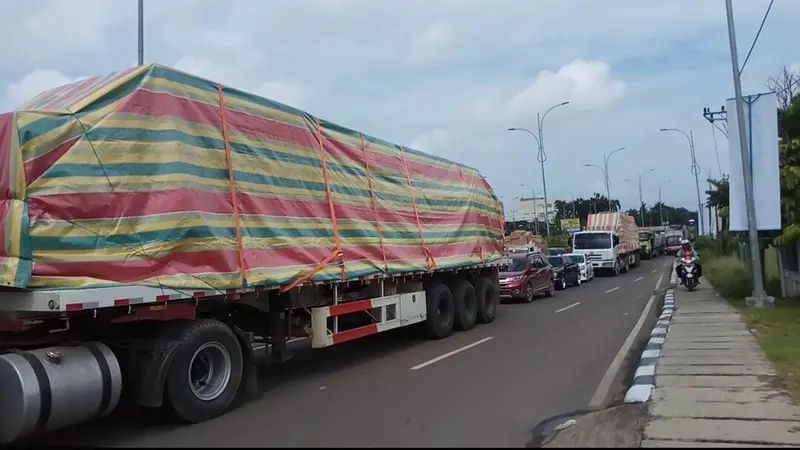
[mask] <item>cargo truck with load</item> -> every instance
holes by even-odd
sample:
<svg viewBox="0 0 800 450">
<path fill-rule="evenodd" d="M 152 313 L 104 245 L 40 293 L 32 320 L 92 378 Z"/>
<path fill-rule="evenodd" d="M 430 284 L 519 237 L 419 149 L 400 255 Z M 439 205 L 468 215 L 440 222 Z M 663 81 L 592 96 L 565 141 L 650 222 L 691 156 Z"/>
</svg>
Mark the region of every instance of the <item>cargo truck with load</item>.
<svg viewBox="0 0 800 450">
<path fill-rule="evenodd" d="M 616 212 L 604 212 L 588 215 L 586 226 L 583 231 L 575 232 L 573 236 L 573 253 L 581 253 L 585 255 L 588 262 L 591 263 L 595 272 L 604 271 L 616 276 L 621 272 L 627 272 L 630 268 L 639 266 L 641 256 L 637 225 L 633 217 L 628 215 Z"/>
<path fill-rule="evenodd" d="M 0 444 L 110 414 L 123 397 L 134 405 L 165 408 L 179 422 L 198 423 L 226 413 L 237 393 L 257 391 L 254 348 L 270 345 L 272 360 L 288 359 L 286 342 L 293 336 L 310 337 L 312 347 L 326 347 L 399 327 L 413 326 L 433 340 L 494 320 L 499 297 L 498 272 L 504 257 L 502 206 L 478 170 L 397 145 L 327 122 L 297 109 L 159 65 L 147 65 L 81 81 L 43 93 L 10 114 L 0 115 L 0 386 Z"/>
</svg>

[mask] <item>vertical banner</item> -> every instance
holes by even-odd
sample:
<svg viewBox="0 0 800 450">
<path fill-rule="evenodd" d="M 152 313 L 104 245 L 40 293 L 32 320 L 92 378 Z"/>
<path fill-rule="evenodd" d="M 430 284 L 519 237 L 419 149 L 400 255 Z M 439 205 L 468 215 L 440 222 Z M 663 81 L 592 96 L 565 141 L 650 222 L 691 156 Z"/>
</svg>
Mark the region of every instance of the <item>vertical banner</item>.
<svg viewBox="0 0 800 450">
<path fill-rule="evenodd" d="M 761 230 L 781 230 L 780 183 L 778 144 L 777 97 L 775 93 L 744 96 L 744 125 L 748 141 L 753 181 L 757 228 Z M 743 172 L 735 99 L 728 99 L 726 103 L 729 144 L 730 168 L 730 231 L 748 231 Z"/>
</svg>

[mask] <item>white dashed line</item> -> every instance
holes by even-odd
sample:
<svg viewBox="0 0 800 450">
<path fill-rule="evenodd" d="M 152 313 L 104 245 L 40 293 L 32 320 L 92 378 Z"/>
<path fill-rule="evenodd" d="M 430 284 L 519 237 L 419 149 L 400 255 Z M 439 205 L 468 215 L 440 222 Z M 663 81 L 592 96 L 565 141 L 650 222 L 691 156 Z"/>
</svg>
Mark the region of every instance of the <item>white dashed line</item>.
<svg viewBox="0 0 800 450">
<path fill-rule="evenodd" d="M 567 310 L 574 307 L 579 305 L 580 303 L 581 302 L 577 302 L 575 303 L 570 305 L 555 311 L 555 313 L 559 313 Z"/>
<path fill-rule="evenodd" d="M 634 282 L 634 283 L 639 281 L 643 279 L 645 277 L 639 277 L 635 279 Z"/>
<path fill-rule="evenodd" d="M 454 355 L 486 342 L 490 340 L 494 339 L 494 336 L 490 336 L 460 348 L 447 353 L 415 366 L 409 369 L 415 371 L 433 364 Z"/>
<path fill-rule="evenodd" d="M 616 287 L 615 287 L 611 289 L 605 291 L 606 294 L 613 292 L 621 288 L 618 286 Z"/>
</svg>

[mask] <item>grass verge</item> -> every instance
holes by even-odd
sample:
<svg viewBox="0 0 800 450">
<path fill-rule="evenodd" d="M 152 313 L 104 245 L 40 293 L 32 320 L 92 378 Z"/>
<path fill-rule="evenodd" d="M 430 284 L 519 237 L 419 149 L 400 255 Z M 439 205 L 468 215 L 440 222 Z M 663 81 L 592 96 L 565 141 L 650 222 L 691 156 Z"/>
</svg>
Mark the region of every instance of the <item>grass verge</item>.
<svg viewBox="0 0 800 450">
<path fill-rule="evenodd" d="M 775 308 L 765 309 L 747 308 L 743 299 L 729 300 L 739 311 L 743 316 L 748 327 L 757 331 L 756 338 L 762 348 L 778 374 L 786 383 L 795 401 L 800 403 L 800 299 L 776 299 Z"/>
<path fill-rule="evenodd" d="M 704 273 L 719 294 L 727 298 L 741 313 L 748 327 L 757 331 L 756 338 L 778 374 L 786 383 L 795 401 L 800 403 L 800 299 L 776 299 L 775 308 L 765 309 L 746 308 L 743 298 L 752 292 L 752 280 L 746 265 L 734 257 L 719 257 L 704 262 Z"/>
</svg>

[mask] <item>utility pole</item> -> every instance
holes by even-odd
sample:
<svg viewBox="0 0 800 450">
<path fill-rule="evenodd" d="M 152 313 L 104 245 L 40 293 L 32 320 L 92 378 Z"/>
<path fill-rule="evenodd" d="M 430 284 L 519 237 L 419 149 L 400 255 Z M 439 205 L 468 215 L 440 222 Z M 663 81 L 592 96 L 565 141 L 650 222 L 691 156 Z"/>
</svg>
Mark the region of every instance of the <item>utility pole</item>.
<svg viewBox="0 0 800 450">
<path fill-rule="evenodd" d="M 144 15 L 143 0 L 138 0 L 138 65 L 140 66 L 144 64 Z"/>
<path fill-rule="evenodd" d="M 680 129 L 672 128 L 661 128 L 660 132 L 677 132 L 683 135 L 687 140 L 689 144 L 691 167 L 691 172 L 695 178 L 697 197 L 697 212 L 699 227 L 699 233 L 703 235 L 702 203 L 699 186 L 699 167 L 697 164 L 695 154 L 695 149 L 692 130 L 690 129 L 688 134 Z"/>
<path fill-rule="evenodd" d="M 667 184 L 671 182 L 671 180 L 667 180 L 659 184 L 658 191 L 658 196 L 660 220 L 660 225 L 663 225 L 664 221 L 663 209 L 662 190 L 663 185 Z"/>
<path fill-rule="evenodd" d="M 628 179 L 624 180 L 632 183 L 636 185 L 638 189 L 639 198 L 640 202 L 640 206 L 639 211 L 640 209 L 641 226 L 645 226 L 645 217 L 643 195 L 642 182 L 643 178 L 646 174 L 654 171 L 656 169 L 649 169 L 637 175 L 637 181 L 632 180 Z"/>
<path fill-rule="evenodd" d="M 752 296 L 745 299 L 748 307 L 761 307 L 774 306 L 774 298 L 767 296 L 764 287 L 764 281 L 762 277 L 762 265 L 758 240 L 758 231 L 755 205 L 753 177 L 745 125 L 744 102 L 742 92 L 735 29 L 732 0 L 725 0 L 733 79 L 735 98 L 742 169 L 743 175 L 749 237 L 749 244 L 754 287 Z"/>
</svg>

